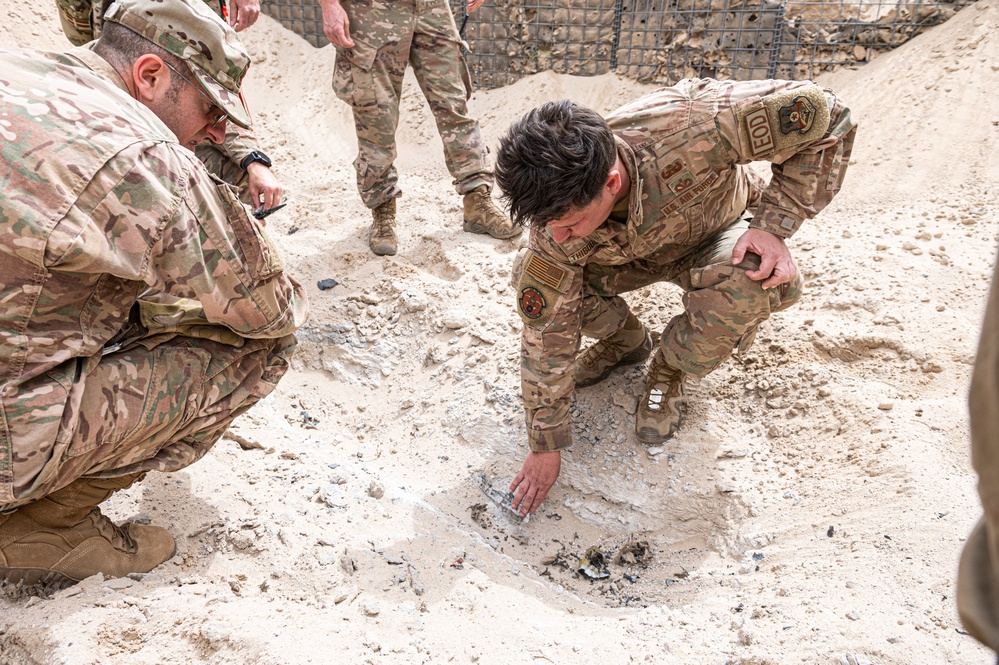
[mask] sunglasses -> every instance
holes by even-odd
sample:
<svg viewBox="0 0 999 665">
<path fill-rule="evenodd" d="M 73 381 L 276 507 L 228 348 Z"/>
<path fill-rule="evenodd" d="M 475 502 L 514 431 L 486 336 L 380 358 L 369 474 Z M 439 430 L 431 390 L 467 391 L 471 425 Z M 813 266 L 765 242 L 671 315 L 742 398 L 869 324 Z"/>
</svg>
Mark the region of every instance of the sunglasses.
<svg viewBox="0 0 999 665">
<path fill-rule="evenodd" d="M 185 76 L 174 67 L 168 63 L 163 63 L 182 79 L 190 85 L 203 97 L 210 103 L 209 113 L 214 119 L 211 126 L 216 127 L 227 117 L 226 113 L 220 109 L 216 103 L 205 93 L 199 85 L 197 85 Z M 218 112 L 212 112 L 213 109 Z"/>
</svg>

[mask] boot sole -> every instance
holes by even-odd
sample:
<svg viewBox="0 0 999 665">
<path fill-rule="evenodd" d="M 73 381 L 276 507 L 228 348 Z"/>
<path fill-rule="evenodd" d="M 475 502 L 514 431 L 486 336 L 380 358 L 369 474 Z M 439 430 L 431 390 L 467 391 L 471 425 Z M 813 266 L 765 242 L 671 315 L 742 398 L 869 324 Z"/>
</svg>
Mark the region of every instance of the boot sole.
<svg viewBox="0 0 999 665">
<path fill-rule="evenodd" d="M 42 585 L 49 587 L 53 590 L 59 590 L 75 584 L 80 581 L 59 572 L 46 569 L 24 568 L 0 568 L 0 579 L 8 586 L 28 587 Z"/>
<path fill-rule="evenodd" d="M 594 385 L 604 380 L 615 370 L 619 368 L 644 362 L 651 354 L 653 347 L 651 336 L 647 333 L 646 338 L 638 348 L 624 355 L 619 362 L 609 367 L 600 375 L 592 379 L 575 382 L 576 387 L 586 387 Z"/>
<path fill-rule="evenodd" d="M 636 431 L 636 435 L 640 442 L 648 446 L 660 445 L 673 438 L 680 428 L 678 427 L 672 429 L 665 437 L 658 430 L 651 428 L 643 428 Z"/>
<path fill-rule="evenodd" d="M 498 235 L 489 231 L 486 227 L 470 221 L 468 220 L 463 220 L 463 230 L 466 232 L 483 235 L 488 235 L 494 238 L 504 240 L 511 239 L 522 235 L 523 229 L 519 227 L 515 227 L 509 234 L 502 235 Z"/>
</svg>

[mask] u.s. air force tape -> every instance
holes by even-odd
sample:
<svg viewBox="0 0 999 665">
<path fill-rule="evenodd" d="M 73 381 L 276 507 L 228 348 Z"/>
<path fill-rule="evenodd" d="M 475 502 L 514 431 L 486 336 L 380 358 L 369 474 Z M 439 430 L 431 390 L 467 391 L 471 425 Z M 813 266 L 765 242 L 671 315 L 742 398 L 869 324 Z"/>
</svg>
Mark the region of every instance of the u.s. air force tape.
<svg viewBox="0 0 999 665">
<path fill-rule="evenodd" d="M 567 271 L 556 264 L 539 256 L 532 251 L 528 251 L 521 264 L 522 270 L 516 288 L 518 313 L 526 325 L 537 329 L 544 328 L 552 318 L 560 303 L 567 281 Z"/>
<path fill-rule="evenodd" d="M 820 139 L 827 132 L 830 116 L 825 95 L 819 86 L 812 84 L 804 87 L 767 96 L 740 112 L 740 126 L 743 141 L 754 159 L 765 159 L 785 149 Z"/>
</svg>

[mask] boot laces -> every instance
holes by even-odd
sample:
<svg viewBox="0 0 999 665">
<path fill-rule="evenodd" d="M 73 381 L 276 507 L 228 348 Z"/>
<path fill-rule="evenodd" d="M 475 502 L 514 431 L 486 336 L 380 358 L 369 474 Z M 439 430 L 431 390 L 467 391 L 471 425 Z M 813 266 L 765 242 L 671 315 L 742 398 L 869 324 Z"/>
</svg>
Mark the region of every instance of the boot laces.
<svg viewBox="0 0 999 665">
<path fill-rule="evenodd" d="M 91 520 L 98 532 L 118 550 L 129 553 L 133 553 L 136 549 L 136 544 L 126 529 L 115 524 L 100 511 L 96 506 L 89 514 Z"/>
<path fill-rule="evenodd" d="M 611 337 L 597 342 L 587 350 L 583 357 L 581 362 L 587 369 L 593 370 L 603 365 L 615 364 L 631 349 L 626 349 L 623 342 L 616 340 Z"/>
<path fill-rule="evenodd" d="M 394 228 L 394 213 L 387 204 L 384 204 L 374 209 L 373 222 L 373 235 L 379 239 L 392 239 Z"/>
<path fill-rule="evenodd" d="M 647 385 L 646 408 L 651 411 L 661 411 L 665 408 L 668 397 L 682 395 L 682 373 L 660 360 L 657 356 L 650 365 L 648 372 Z"/>
</svg>

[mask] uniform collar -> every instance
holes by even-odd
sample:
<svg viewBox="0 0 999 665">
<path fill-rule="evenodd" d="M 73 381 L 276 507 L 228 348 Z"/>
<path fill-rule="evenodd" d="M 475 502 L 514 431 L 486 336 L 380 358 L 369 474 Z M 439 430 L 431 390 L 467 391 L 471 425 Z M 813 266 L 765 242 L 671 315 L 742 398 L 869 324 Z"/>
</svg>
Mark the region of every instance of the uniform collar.
<svg viewBox="0 0 999 665">
<path fill-rule="evenodd" d="M 631 180 L 631 186 L 629 194 L 629 209 L 627 221 L 628 253 L 637 256 L 643 256 L 648 254 L 655 248 L 644 239 L 641 232 L 644 221 L 643 198 L 644 182 L 638 170 L 638 159 L 633 149 L 626 141 L 615 135 L 615 140 L 618 152 Z"/>
<path fill-rule="evenodd" d="M 108 79 L 108 80 L 127 94 L 131 96 L 130 92 L 124 80 L 114 67 L 106 60 L 92 50 L 92 46 L 97 42 L 92 42 L 87 45 L 73 48 L 65 52 L 66 55 L 78 61 L 86 67 Z"/>
</svg>

